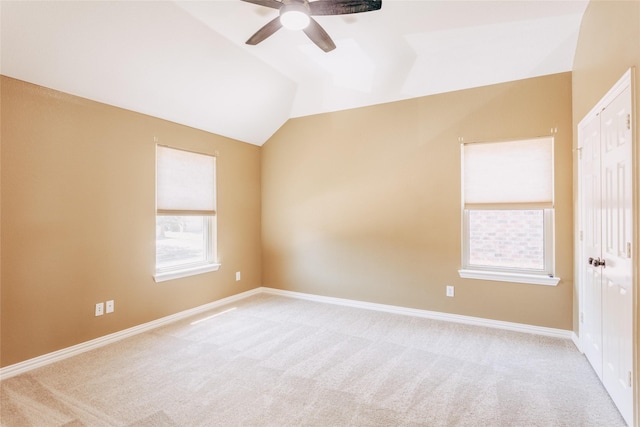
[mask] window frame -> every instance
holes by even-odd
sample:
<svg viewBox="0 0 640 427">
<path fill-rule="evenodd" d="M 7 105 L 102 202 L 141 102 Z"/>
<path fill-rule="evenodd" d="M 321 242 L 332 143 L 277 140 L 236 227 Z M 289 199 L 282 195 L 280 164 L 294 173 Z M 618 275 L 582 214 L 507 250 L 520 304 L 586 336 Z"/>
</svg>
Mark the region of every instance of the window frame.
<svg viewBox="0 0 640 427">
<path fill-rule="evenodd" d="M 560 279 L 554 276 L 555 267 L 554 220 L 554 208 L 539 209 L 535 208 L 526 208 L 506 207 L 502 210 L 543 210 L 543 270 L 534 269 L 494 266 L 475 264 L 470 264 L 470 246 L 469 242 L 470 236 L 469 213 L 480 209 L 463 209 L 462 216 L 462 267 L 459 271 L 460 277 L 473 279 L 503 281 L 534 284 L 549 285 L 556 286 Z M 491 210 L 500 210 L 493 207 Z"/>
<path fill-rule="evenodd" d="M 161 282 L 178 278 L 190 276 L 218 270 L 220 266 L 216 261 L 217 222 L 214 215 L 196 215 L 202 218 L 203 222 L 204 246 L 205 255 L 203 260 L 192 262 L 188 262 L 161 268 L 159 268 L 156 259 L 154 281 Z M 172 216 L 169 214 L 160 214 L 156 213 L 156 219 L 161 216 Z M 156 257 L 157 255 L 157 235 L 156 237 Z"/>
<path fill-rule="evenodd" d="M 498 281 L 556 286 L 561 279 L 555 276 L 555 208 L 553 204 L 546 206 L 519 202 L 483 203 L 474 204 L 465 202 L 464 192 L 465 188 L 464 151 L 465 143 L 461 143 L 461 238 L 461 268 L 458 272 L 461 278 Z M 543 268 L 539 269 L 495 266 L 470 263 L 470 212 L 482 210 L 503 210 L 518 211 L 539 210 L 543 211 Z M 506 141 L 495 141 L 491 143 L 526 141 L 539 138 L 525 138 Z M 553 157 L 554 137 L 540 137 L 551 139 L 552 161 Z M 552 174 L 551 178 L 552 186 L 554 181 L 552 164 Z"/>
<path fill-rule="evenodd" d="M 217 262 L 217 212 L 215 209 L 211 212 L 207 212 L 184 210 L 161 210 L 156 206 L 156 229 L 158 218 L 164 216 L 184 216 L 201 217 L 203 222 L 204 248 L 204 256 L 202 260 L 181 263 L 165 267 L 158 267 L 157 257 L 158 245 L 158 236 L 156 231 L 155 247 L 156 249 L 155 273 L 153 275 L 155 282 L 163 282 L 169 280 L 201 274 L 218 270 L 221 264 Z M 213 157 L 213 199 L 214 206 L 217 202 L 217 193 L 216 189 L 217 179 L 217 156 L 205 153 L 201 153 L 164 145 L 157 144 L 156 153 L 159 147 L 167 149 L 189 152 L 189 153 Z M 156 158 L 156 205 L 158 196 L 158 162 Z"/>
</svg>

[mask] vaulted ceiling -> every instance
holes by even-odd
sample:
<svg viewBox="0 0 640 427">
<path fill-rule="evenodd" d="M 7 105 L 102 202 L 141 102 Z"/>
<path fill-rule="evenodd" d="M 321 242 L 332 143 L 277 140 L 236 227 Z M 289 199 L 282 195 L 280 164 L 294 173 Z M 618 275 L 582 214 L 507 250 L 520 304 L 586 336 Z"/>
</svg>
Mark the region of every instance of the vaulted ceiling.
<svg viewBox="0 0 640 427">
<path fill-rule="evenodd" d="M 516 0 L 512 1 L 458 0 L 384 0 L 380 11 L 349 15 L 315 17 L 338 46 L 327 54 L 314 45 L 302 32 L 282 29 L 255 47 L 244 43 L 251 35 L 279 13 L 275 10 L 236 0 L 184 1 L 4 1 L 0 1 L 0 72 L 4 75 L 108 104 L 140 112 L 257 145 L 262 145 L 290 118 L 364 106 L 567 71 L 571 70 L 582 15 L 588 0 Z"/>
</svg>

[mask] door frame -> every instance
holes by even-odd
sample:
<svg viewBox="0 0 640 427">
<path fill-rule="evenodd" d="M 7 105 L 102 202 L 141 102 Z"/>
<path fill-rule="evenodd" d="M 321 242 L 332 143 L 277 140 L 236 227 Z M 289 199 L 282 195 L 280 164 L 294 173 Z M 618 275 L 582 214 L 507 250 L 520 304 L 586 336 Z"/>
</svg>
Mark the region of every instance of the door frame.
<svg viewBox="0 0 640 427">
<path fill-rule="evenodd" d="M 575 130 L 577 134 L 576 139 L 577 147 L 574 151 L 574 162 L 577 173 L 573 184 L 577 187 L 574 214 L 575 225 L 574 230 L 574 276 L 577 282 L 574 288 L 578 294 L 577 327 L 574 327 L 578 335 L 578 339 L 573 341 L 579 344 L 579 350 L 583 353 L 583 335 L 581 331 L 583 320 L 584 302 L 583 282 L 584 284 L 583 270 L 579 261 L 584 258 L 581 232 L 584 220 L 582 216 L 581 206 L 583 197 L 581 181 L 582 177 L 582 170 L 580 159 L 582 149 L 580 136 L 582 127 L 598 114 L 629 86 L 631 90 L 632 158 L 633 205 L 632 222 L 633 231 L 632 256 L 632 320 L 633 396 L 633 425 L 638 426 L 640 422 L 640 395 L 639 391 L 640 379 L 638 372 L 640 366 L 637 335 L 640 330 L 638 323 L 639 292 L 638 283 L 639 272 L 640 234 L 640 186 L 639 182 L 640 174 L 640 149 L 638 142 L 638 125 L 635 121 L 636 110 L 637 106 L 635 82 L 635 68 L 631 67 L 622 76 L 580 121 Z"/>
</svg>

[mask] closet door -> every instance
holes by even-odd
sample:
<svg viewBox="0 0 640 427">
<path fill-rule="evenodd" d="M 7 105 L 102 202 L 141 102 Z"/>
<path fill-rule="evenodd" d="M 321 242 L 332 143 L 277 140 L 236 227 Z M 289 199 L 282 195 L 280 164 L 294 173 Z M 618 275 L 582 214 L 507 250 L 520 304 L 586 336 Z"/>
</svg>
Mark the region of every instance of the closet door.
<svg viewBox="0 0 640 427">
<path fill-rule="evenodd" d="M 633 199 L 634 191 L 633 173 L 631 72 L 628 72 L 578 126 L 578 137 L 580 150 L 579 171 L 579 239 L 580 321 L 580 336 L 583 351 L 627 423 L 633 426 L 634 418 L 633 326 L 634 322 L 633 299 L 634 285 L 632 249 L 634 245 Z"/>
<path fill-rule="evenodd" d="M 627 421 L 631 422 L 633 411 L 633 345 L 633 309 L 632 290 L 633 276 L 631 253 L 632 243 L 632 190 L 633 186 L 632 175 L 631 92 L 629 86 L 600 113 L 601 131 L 602 195 L 602 216 L 603 234 L 602 257 L 604 264 L 602 268 L 603 303 L 603 363 L 602 382 Z"/>
<path fill-rule="evenodd" d="M 581 179 L 580 183 L 581 187 L 581 216 L 582 228 L 580 233 L 582 242 L 582 256 L 580 260 L 582 275 L 582 289 L 581 326 L 580 333 L 582 340 L 583 351 L 600 379 L 602 379 L 602 292 L 601 267 L 594 265 L 594 259 L 598 259 L 602 251 L 601 238 L 601 211 L 600 116 L 594 116 L 580 131 L 580 138 L 582 145 L 580 155 Z"/>
</svg>

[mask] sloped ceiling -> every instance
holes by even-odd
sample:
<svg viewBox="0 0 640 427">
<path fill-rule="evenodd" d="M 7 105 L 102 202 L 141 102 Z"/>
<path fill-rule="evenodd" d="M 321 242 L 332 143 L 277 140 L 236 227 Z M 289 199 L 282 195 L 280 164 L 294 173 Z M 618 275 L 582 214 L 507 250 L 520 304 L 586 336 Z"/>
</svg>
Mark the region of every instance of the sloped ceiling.
<svg viewBox="0 0 640 427">
<path fill-rule="evenodd" d="M 337 48 L 327 54 L 313 45 L 303 33 L 283 29 L 255 47 L 243 43 L 279 12 L 237 0 L 187 1 L 118 1 L 0 1 L 0 72 L 4 75 L 109 104 L 143 113 L 261 146 L 290 118 L 352 108 L 567 71 L 571 70 L 581 20 L 588 0 L 457 1 L 453 0 L 384 0 L 380 11 L 352 15 L 315 17 L 335 41 Z"/>
</svg>

